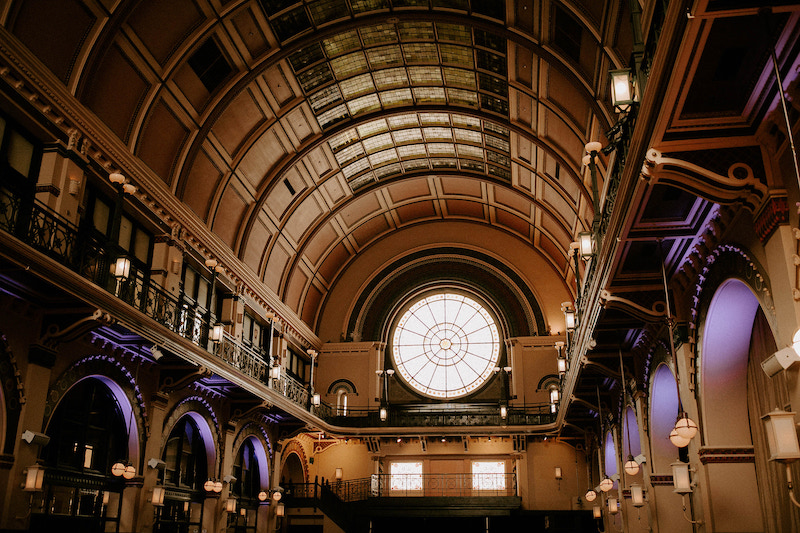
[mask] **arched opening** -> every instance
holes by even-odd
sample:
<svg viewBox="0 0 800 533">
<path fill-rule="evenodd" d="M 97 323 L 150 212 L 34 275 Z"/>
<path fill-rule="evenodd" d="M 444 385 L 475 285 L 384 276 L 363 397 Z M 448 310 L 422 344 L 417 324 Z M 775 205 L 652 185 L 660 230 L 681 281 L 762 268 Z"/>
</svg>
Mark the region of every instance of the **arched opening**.
<svg viewBox="0 0 800 533">
<path fill-rule="evenodd" d="M 675 447 L 669 440 L 669 435 L 674 426 L 679 409 L 676 381 L 672 372 L 666 364 L 660 364 L 652 376 L 652 389 L 650 407 L 650 444 L 652 469 L 653 473 L 670 473 L 670 464 L 677 459 L 678 453 Z"/>
<path fill-rule="evenodd" d="M 235 517 L 235 530 L 243 532 L 255 531 L 257 523 L 259 503 L 258 494 L 269 489 L 268 476 L 268 464 L 263 445 L 257 438 L 251 436 L 244 440 L 237 453 L 233 468 L 233 476 L 237 479 L 232 483 L 231 492 L 237 497 L 239 511 Z"/>
<path fill-rule="evenodd" d="M 337 400 L 336 405 L 336 412 L 337 416 L 347 416 L 348 402 L 348 396 L 347 398 L 348 391 L 344 388 L 339 388 L 336 392 L 336 396 Z"/>
<path fill-rule="evenodd" d="M 613 476 L 617 473 L 617 460 L 616 445 L 614 441 L 613 432 L 609 431 L 605 435 L 604 452 L 604 470 L 605 476 L 609 478 Z M 618 488 L 618 483 L 614 481 L 614 488 Z"/>
<path fill-rule="evenodd" d="M 296 453 L 290 453 L 286 458 L 281 473 L 281 486 L 286 487 L 295 483 L 306 483 L 305 472 L 300 456 Z"/>
</svg>

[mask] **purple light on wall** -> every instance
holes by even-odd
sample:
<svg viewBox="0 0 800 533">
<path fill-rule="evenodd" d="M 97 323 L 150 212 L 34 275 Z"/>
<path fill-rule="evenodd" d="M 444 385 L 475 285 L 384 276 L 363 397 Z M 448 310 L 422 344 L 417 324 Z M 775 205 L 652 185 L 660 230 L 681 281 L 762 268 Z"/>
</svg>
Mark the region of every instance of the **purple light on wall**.
<svg viewBox="0 0 800 533">
<path fill-rule="evenodd" d="M 676 449 L 669 440 L 669 435 L 674 426 L 679 409 L 676 382 L 672 372 L 666 364 L 660 364 L 654 373 L 650 407 L 651 450 L 653 457 L 654 471 L 668 471 L 670 462 L 674 461 Z"/>
<path fill-rule="evenodd" d="M 616 449 L 612 433 L 607 431 L 606 435 L 604 451 L 604 462 L 605 474 L 609 477 L 617 473 L 617 460 Z"/>
<path fill-rule="evenodd" d="M 641 445 L 639 436 L 638 425 L 634 411 L 631 407 L 627 407 L 625 413 L 625 425 L 623 437 L 623 459 L 627 460 L 627 456 L 629 455 L 638 456 L 641 452 Z"/>
</svg>

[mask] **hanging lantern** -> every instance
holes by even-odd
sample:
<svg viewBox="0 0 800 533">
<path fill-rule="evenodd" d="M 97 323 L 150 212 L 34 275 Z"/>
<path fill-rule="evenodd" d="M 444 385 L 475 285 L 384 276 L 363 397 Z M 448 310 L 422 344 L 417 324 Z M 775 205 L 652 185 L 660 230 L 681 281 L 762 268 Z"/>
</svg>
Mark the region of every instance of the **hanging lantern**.
<svg viewBox="0 0 800 533">
<path fill-rule="evenodd" d="M 261 502 L 263 502 L 267 500 L 268 496 L 267 492 L 265 491 L 260 491 L 258 494 L 258 500 Z"/>
<path fill-rule="evenodd" d="M 697 434 L 698 430 L 697 424 L 684 413 L 683 416 L 678 419 L 675 425 L 675 429 L 678 434 L 683 438 L 691 440 Z"/>
<path fill-rule="evenodd" d="M 617 514 L 619 510 L 618 501 L 616 498 L 608 498 L 607 504 L 608 502 L 609 513 L 613 515 Z"/>
<path fill-rule="evenodd" d="M 671 463 L 673 475 L 674 492 L 682 495 L 687 494 L 692 492 L 690 476 L 688 463 L 681 462 Z"/>
<path fill-rule="evenodd" d="M 678 433 L 677 429 L 673 428 L 674 429 L 670 432 L 669 439 L 672 444 L 679 448 L 686 447 L 690 443 L 691 439 L 685 438 Z"/>
<path fill-rule="evenodd" d="M 613 487 L 613 481 L 607 477 L 600 482 L 599 486 L 601 490 L 601 491 L 606 492 L 610 491 Z"/>
<path fill-rule="evenodd" d="M 638 463 L 634 459 L 632 455 L 629 455 L 627 460 L 624 465 L 625 472 L 630 476 L 634 476 L 639 473 L 640 468 Z"/>
<path fill-rule="evenodd" d="M 597 495 L 596 491 L 590 489 L 586 492 L 585 497 L 585 498 L 588 502 L 592 502 L 596 500 L 597 496 Z"/>
<path fill-rule="evenodd" d="M 595 505 L 594 507 L 593 505 L 593 518 L 597 519 L 601 519 L 602 517 L 602 509 L 599 505 Z"/>
<path fill-rule="evenodd" d="M 630 488 L 632 504 L 637 508 L 644 506 L 644 498 L 643 487 L 638 484 L 631 484 Z"/>
<path fill-rule="evenodd" d="M 135 477 L 136 471 L 135 467 L 132 465 L 127 465 L 125 468 L 123 474 L 122 472 L 122 477 L 127 480 L 129 480 Z"/>
<path fill-rule="evenodd" d="M 214 481 L 210 479 L 208 479 L 203 485 L 204 490 L 207 492 L 213 492 L 214 488 Z"/>
<path fill-rule="evenodd" d="M 770 455 L 769 460 L 787 463 L 792 462 L 800 458 L 800 446 L 798 442 L 797 432 L 794 412 L 789 412 L 776 409 L 762 417 L 767 438 Z"/>
</svg>

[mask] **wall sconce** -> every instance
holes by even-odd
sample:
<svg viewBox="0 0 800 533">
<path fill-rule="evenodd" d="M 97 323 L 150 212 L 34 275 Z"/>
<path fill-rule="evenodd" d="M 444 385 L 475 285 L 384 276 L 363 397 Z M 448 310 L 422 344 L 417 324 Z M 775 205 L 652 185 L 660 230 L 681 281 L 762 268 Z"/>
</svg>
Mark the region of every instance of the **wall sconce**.
<svg viewBox="0 0 800 533">
<path fill-rule="evenodd" d="M 226 512 L 231 513 L 235 513 L 236 511 L 236 504 L 237 502 L 235 498 L 231 497 L 226 500 L 226 504 L 225 508 Z"/>
<path fill-rule="evenodd" d="M 590 232 L 582 232 L 578 234 L 579 253 L 582 259 L 587 260 L 594 256 L 595 251 L 594 235 Z"/>
<path fill-rule="evenodd" d="M 611 89 L 611 97 L 612 103 L 616 112 L 621 113 L 629 111 L 632 106 L 636 101 L 636 84 L 631 69 L 618 69 L 609 72 Z"/>
<path fill-rule="evenodd" d="M 152 458 L 148 460 L 147 466 L 152 469 L 162 470 L 165 469 L 166 463 L 162 460 L 156 458 Z"/>
<path fill-rule="evenodd" d="M 234 476 L 229 474 L 230 475 L 226 475 L 223 479 L 223 482 L 230 485 L 231 484 L 236 482 L 237 480 L 238 479 Z"/>
<path fill-rule="evenodd" d="M 165 497 L 165 490 L 163 486 L 154 486 L 151 499 L 151 503 L 155 506 L 163 506 Z"/>
<path fill-rule="evenodd" d="M 384 422 L 387 420 L 388 416 L 388 411 L 386 407 L 381 407 L 379 412 L 379 416 L 381 421 Z"/>
<path fill-rule="evenodd" d="M 761 364 L 762 368 L 768 377 L 772 377 L 796 363 L 800 360 L 800 329 L 798 329 L 793 336 L 793 342 L 792 346 L 781 349 L 765 360 Z"/>
<path fill-rule="evenodd" d="M 335 470 L 335 475 L 334 473 L 335 480 L 340 481 L 342 480 L 343 476 L 343 470 L 341 467 L 337 467 Z"/>
<path fill-rule="evenodd" d="M 689 463 L 679 462 L 671 463 L 673 475 L 674 492 L 683 495 L 687 494 L 692 492 Z"/>
<path fill-rule="evenodd" d="M 567 369 L 567 360 L 564 351 L 565 343 L 562 341 L 557 341 L 555 345 L 557 352 L 557 369 L 560 376 L 562 376 L 566 373 Z"/>
<path fill-rule="evenodd" d="M 793 492 L 793 486 L 790 463 L 800 458 L 800 447 L 798 440 L 795 419 L 795 413 L 776 409 L 762 417 L 770 453 L 769 460 L 785 463 L 788 493 L 791 501 L 795 506 L 800 507 L 800 502 L 798 502 Z"/>
<path fill-rule="evenodd" d="M 285 507 L 283 503 L 278 503 L 276 507 L 276 515 L 277 517 L 281 517 L 285 516 Z"/>
<path fill-rule="evenodd" d="M 213 326 L 210 332 L 209 336 L 213 343 L 217 343 L 221 342 L 223 335 L 224 328 L 223 324 L 219 323 Z"/>
<path fill-rule="evenodd" d="M 281 365 L 277 365 L 270 368 L 270 377 L 275 380 L 276 380 L 280 379 L 281 375 Z"/>
<path fill-rule="evenodd" d="M 551 388 L 549 392 L 550 402 L 554 404 L 558 403 L 560 394 L 558 389 L 554 387 L 552 388 Z"/>
<path fill-rule="evenodd" d="M 595 505 L 594 507 L 593 505 L 593 518 L 598 519 L 602 519 L 602 509 L 599 505 Z"/>
<path fill-rule="evenodd" d="M 27 468 L 24 486 L 24 491 L 31 492 L 40 491 L 43 485 L 44 469 L 40 464 L 34 464 Z"/>
<path fill-rule="evenodd" d="M 586 492 L 584 497 L 588 502 L 592 502 L 596 500 L 597 496 L 597 492 L 591 489 Z"/>
<path fill-rule="evenodd" d="M 125 257 L 118 257 L 115 262 L 113 268 L 112 272 L 115 278 L 119 280 L 125 280 L 129 278 L 130 272 L 131 262 L 129 258 Z"/>
<path fill-rule="evenodd" d="M 643 487 L 639 484 L 635 483 L 630 486 L 631 499 L 633 506 L 637 508 L 640 508 L 644 506 L 644 494 Z"/>
<path fill-rule="evenodd" d="M 30 445 L 46 446 L 50 442 L 50 437 L 45 434 L 31 431 L 32 430 L 26 430 L 21 434 L 21 439 Z"/>
<path fill-rule="evenodd" d="M 315 393 L 312 397 L 312 402 L 313 406 L 318 407 L 320 406 L 321 401 L 321 397 L 319 393 Z"/>
<path fill-rule="evenodd" d="M 619 512 L 619 508 L 618 501 L 616 498 L 608 498 L 607 502 L 610 515 L 614 515 Z"/>
<path fill-rule="evenodd" d="M 555 479 L 559 481 L 563 479 L 563 475 L 562 470 L 560 466 L 556 466 L 554 470 Z"/>
<path fill-rule="evenodd" d="M 501 419 L 506 419 L 508 414 L 507 407 L 506 405 L 501 405 L 500 408 L 500 415 Z"/>
<path fill-rule="evenodd" d="M 120 173 L 116 172 L 109 174 L 108 179 L 113 183 L 121 185 L 121 184 L 125 183 L 126 180 L 124 175 Z"/>
<path fill-rule="evenodd" d="M 577 323 L 575 310 L 572 306 L 572 302 L 563 302 L 561 308 L 564 313 L 565 317 L 565 325 L 566 329 L 570 331 L 575 329 Z"/>
</svg>

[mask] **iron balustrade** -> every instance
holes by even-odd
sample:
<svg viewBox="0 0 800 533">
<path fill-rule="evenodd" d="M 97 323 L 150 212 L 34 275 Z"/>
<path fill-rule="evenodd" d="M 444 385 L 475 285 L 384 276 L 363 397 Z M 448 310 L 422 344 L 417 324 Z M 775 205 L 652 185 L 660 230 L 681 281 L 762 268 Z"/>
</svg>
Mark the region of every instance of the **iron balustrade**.
<svg viewBox="0 0 800 533">
<path fill-rule="evenodd" d="M 388 405 L 386 421 L 380 420 L 380 410 L 376 408 L 348 408 L 345 414 L 340 414 L 336 408 L 323 403 L 319 408 L 320 417 L 340 427 L 372 427 L 376 426 L 405 427 L 420 427 L 435 426 L 448 427 L 479 426 L 529 426 L 550 424 L 556 421 L 556 414 L 551 412 L 550 403 L 523 404 L 508 406 L 505 419 L 501 415 L 497 404 L 473 406 L 462 404 L 450 406 L 426 406 Z"/>
<path fill-rule="evenodd" d="M 263 359 L 260 353 L 239 343 L 228 333 L 224 332 L 221 340 L 214 348 L 215 355 L 241 372 L 261 382 L 266 383 L 269 373 L 269 363 Z"/>
</svg>

